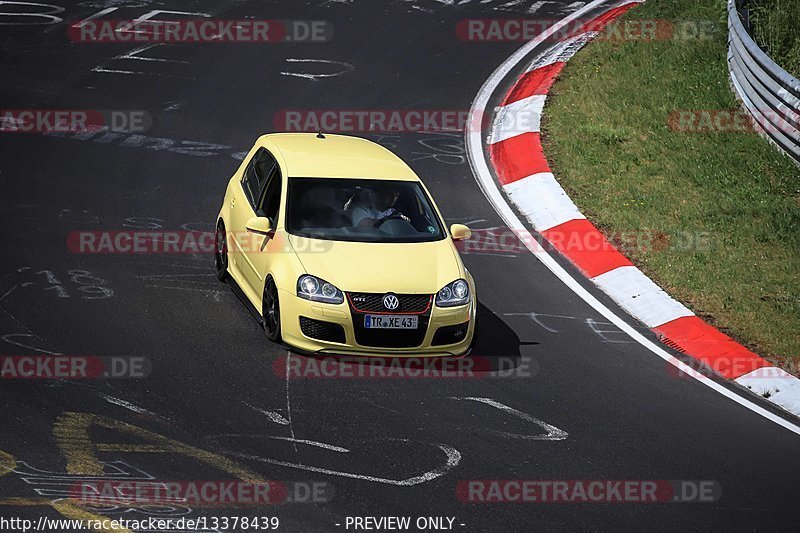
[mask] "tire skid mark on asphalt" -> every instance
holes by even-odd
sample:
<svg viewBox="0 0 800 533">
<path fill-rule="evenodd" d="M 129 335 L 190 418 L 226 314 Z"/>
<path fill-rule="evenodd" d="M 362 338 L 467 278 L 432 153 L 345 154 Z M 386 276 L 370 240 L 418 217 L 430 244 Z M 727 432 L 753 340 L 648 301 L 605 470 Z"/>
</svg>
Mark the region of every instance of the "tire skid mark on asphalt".
<svg viewBox="0 0 800 533">
<path fill-rule="evenodd" d="M 145 287 L 152 288 L 203 293 L 206 297 L 212 296 L 215 301 L 219 302 L 224 295 L 233 294 L 224 286 L 220 286 L 216 279 L 215 274 L 176 274 L 172 275 L 154 275 L 134 276 L 134 278 L 143 282 Z M 184 279 L 187 278 L 199 278 L 201 277 L 212 277 L 214 282 L 194 279 Z"/>
<path fill-rule="evenodd" d="M 82 141 L 89 141 L 101 144 L 111 144 L 126 148 L 140 148 L 149 150 L 160 151 L 197 157 L 209 157 L 223 155 L 242 161 L 248 152 L 231 152 L 232 147 L 228 145 L 150 136 L 136 133 L 132 134 L 112 132 L 106 127 L 90 131 L 73 133 L 57 132 L 49 132 L 41 134 L 46 137 L 59 138 Z"/>
<path fill-rule="evenodd" d="M 281 75 L 306 79 L 313 82 L 319 81 L 320 79 L 337 77 L 350 72 L 355 69 L 353 64 L 341 61 L 325 59 L 303 58 L 285 58 L 286 63 L 306 65 L 310 64 L 329 65 L 334 65 L 340 67 L 340 69 L 332 72 L 303 72 L 286 70 L 280 72 Z"/>
</svg>

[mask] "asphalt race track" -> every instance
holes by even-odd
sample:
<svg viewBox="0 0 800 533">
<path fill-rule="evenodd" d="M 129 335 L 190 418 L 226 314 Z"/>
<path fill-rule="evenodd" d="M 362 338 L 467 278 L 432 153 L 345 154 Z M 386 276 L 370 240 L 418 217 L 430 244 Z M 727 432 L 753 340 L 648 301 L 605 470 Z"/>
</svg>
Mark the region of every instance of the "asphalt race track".
<svg viewBox="0 0 800 533">
<path fill-rule="evenodd" d="M 142 379 L 1 380 L 0 389 L 0 518 L 72 517 L 77 511 L 57 502 L 80 479 L 109 477 L 163 480 L 220 480 L 248 471 L 268 480 L 327 483 L 331 501 L 252 507 L 113 507 L 91 513 L 108 517 L 187 516 L 277 516 L 285 532 L 347 531 L 347 517 L 452 517 L 456 532 L 592 531 L 796 531 L 800 523 L 799 436 L 690 378 L 677 376 L 665 362 L 609 324 L 528 253 L 465 253 L 461 255 L 479 287 L 479 340 L 470 357 L 516 367 L 512 377 L 489 371 L 468 379 L 286 379 L 283 367 L 300 357 L 271 342 L 230 286 L 216 281 L 211 254 L 81 254 L 69 250 L 69 235 L 78 231 L 212 230 L 227 181 L 259 135 L 272 131 L 275 112 L 292 109 L 468 109 L 484 81 L 522 43 L 466 43 L 456 38 L 455 23 L 464 18 L 521 17 L 537 3 L 536 17 L 561 19 L 583 2 L 391 0 L 196 1 L 53 2 L 63 23 L 22 26 L 20 16 L 0 28 L 2 106 L 7 109 L 145 109 L 154 122 L 144 135 L 0 133 L 2 239 L 0 243 L 0 355 L 52 354 L 147 358 L 150 374 Z M 134 53 L 135 44 L 69 42 L 67 25 L 114 6 L 106 18 L 132 19 L 159 8 L 223 18 L 314 19 L 329 21 L 336 30 L 331 43 L 161 45 Z M 466 503 L 456 495 L 460 480 L 714 480 L 723 491 L 718 501 L 701 503 Z M 503 226 L 479 188 L 467 160 L 462 132 L 365 134 L 394 151 L 424 179 L 449 223 L 466 223 L 476 230 Z M 598 291 L 590 290 L 611 308 L 619 309 Z M 767 410 L 776 408 L 747 395 Z"/>
</svg>

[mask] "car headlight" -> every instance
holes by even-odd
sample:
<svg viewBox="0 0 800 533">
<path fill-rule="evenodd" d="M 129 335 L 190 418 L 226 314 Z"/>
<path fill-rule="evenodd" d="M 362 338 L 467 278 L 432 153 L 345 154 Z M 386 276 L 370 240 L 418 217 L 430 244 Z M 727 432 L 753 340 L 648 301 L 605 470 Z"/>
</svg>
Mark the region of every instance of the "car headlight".
<svg viewBox="0 0 800 533">
<path fill-rule="evenodd" d="M 300 277 L 297 284 L 297 296 L 308 300 L 326 303 L 337 304 L 341 304 L 344 300 L 343 293 L 335 286 L 319 278 L 307 274 Z"/>
<path fill-rule="evenodd" d="M 470 298 L 469 286 L 464 279 L 457 279 L 444 287 L 436 294 L 435 302 L 438 307 L 450 307 L 464 305 L 468 303 Z"/>
</svg>

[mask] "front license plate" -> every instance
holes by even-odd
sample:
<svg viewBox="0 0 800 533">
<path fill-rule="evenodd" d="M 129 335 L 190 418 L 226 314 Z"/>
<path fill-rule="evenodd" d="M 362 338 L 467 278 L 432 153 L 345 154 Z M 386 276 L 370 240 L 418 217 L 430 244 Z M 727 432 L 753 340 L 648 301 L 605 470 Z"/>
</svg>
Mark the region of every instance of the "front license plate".
<svg viewBox="0 0 800 533">
<path fill-rule="evenodd" d="M 367 329 L 417 329 L 418 325 L 418 316 L 400 315 L 365 315 L 364 322 L 364 327 Z"/>
</svg>

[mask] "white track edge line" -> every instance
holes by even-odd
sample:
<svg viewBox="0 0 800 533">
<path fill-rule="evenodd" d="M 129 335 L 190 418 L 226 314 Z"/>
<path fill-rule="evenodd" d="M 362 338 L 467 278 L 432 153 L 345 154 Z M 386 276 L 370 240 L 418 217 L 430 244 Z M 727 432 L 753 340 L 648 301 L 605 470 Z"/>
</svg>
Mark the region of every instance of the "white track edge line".
<svg viewBox="0 0 800 533">
<path fill-rule="evenodd" d="M 699 373 L 661 348 L 645 337 L 598 300 L 582 286 L 542 248 L 528 239 L 522 239 L 527 249 L 571 290 L 599 313 L 627 334 L 634 340 L 678 369 L 731 400 L 800 436 L 800 427 L 793 423 L 771 412 Z M 503 197 L 488 167 L 484 153 L 481 131 L 468 128 L 465 133 L 467 157 L 474 175 L 484 195 L 511 230 L 524 231 L 525 227 Z M 594 0 L 580 9 L 559 21 L 537 37 L 520 48 L 500 65 L 485 82 L 477 94 L 470 110 L 470 121 L 484 116 L 486 105 L 500 83 L 512 69 L 536 47 L 562 27 L 587 12 L 607 2 L 609 0 Z"/>
</svg>

